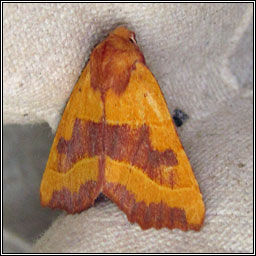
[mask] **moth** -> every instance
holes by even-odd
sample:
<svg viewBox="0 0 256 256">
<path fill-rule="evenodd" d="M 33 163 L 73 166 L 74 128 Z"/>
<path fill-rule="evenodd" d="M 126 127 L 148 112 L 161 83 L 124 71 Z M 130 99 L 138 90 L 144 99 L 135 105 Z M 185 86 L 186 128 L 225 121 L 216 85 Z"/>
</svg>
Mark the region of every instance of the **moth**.
<svg viewBox="0 0 256 256">
<path fill-rule="evenodd" d="M 156 80 L 145 63 L 145 59 L 136 42 L 135 34 L 125 27 L 118 27 L 93 50 L 89 60 L 73 90 L 65 109 L 56 133 L 42 180 L 40 189 L 41 205 L 53 208 L 63 209 L 72 214 L 80 212 L 92 206 L 101 192 L 118 205 L 121 210 L 126 214 L 129 221 L 138 223 L 143 230 L 153 227 L 157 229 L 165 227 L 172 229 L 177 228 L 184 230 L 199 230 L 203 224 L 205 209 L 201 193 L 188 158 L 180 141 L 163 95 Z"/>
</svg>

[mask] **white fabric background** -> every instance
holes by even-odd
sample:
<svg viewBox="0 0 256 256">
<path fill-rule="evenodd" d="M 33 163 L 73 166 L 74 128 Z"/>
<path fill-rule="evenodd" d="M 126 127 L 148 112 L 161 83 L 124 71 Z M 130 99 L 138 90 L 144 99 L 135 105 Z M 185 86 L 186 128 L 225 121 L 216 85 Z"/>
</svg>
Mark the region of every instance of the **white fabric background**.
<svg viewBox="0 0 256 256">
<path fill-rule="evenodd" d="M 3 75 L 4 89 L 4 123 L 32 124 L 46 121 L 55 130 L 66 102 L 94 46 L 118 25 L 125 24 L 136 33 L 137 41 L 146 59 L 148 65 L 158 81 L 167 101 L 170 111 L 177 107 L 185 111 L 191 117 L 178 131 L 192 165 L 203 195 L 206 208 L 204 228 L 199 232 L 183 232 L 179 230 L 153 230 L 141 231 L 137 225 L 131 225 L 121 211 L 110 201 L 98 202 L 95 207 L 76 215 L 62 215 L 36 243 L 33 251 L 38 252 L 252 252 L 253 218 L 253 179 L 252 138 L 253 133 L 252 28 L 253 4 L 198 4 L 192 3 L 170 4 L 120 4 L 116 3 L 96 4 L 19 4 L 4 4 L 4 42 L 4 71 Z"/>
</svg>

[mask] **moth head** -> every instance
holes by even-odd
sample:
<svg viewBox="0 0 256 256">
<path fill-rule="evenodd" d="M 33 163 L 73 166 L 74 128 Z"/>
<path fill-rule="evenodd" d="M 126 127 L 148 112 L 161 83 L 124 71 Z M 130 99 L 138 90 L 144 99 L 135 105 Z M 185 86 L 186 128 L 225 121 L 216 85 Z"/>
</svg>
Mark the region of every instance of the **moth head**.
<svg viewBox="0 0 256 256">
<path fill-rule="evenodd" d="M 113 35 L 121 37 L 121 38 L 137 47 L 137 44 L 135 34 L 134 32 L 129 30 L 125 27 L 123 26 L 119 26 L 121 27 L 117 27 L 112 33 L 109 34 Z"/>
</svg>

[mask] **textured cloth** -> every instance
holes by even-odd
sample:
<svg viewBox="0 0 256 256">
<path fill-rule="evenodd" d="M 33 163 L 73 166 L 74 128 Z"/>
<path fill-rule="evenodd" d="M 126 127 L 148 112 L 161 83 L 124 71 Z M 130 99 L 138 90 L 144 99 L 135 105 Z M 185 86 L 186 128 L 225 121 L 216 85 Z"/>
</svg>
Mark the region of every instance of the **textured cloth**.
<svg viewBox="0 0 256 256">
<path fill-rule="evenodd" d="M 190 159 L 205 202 L 206 212 L 204 226 L 200 232 L 161 229 L 142 231 L 137 224 L 130 224 L 127 220 L 125 214 L 118 209 L 116 205 L 108 200 L 101 201 L 88 210 L 76 215 L 62 214 L 34 245 L 34 252 L 224 252 L 252 252 L 253 248 L 253 136 L 252 51 L 252 28 L 253 4 L 215 4 L 184 4 L 130 4 L 126 3 L 96 4 L 5 4 L 3 9 L 4 49 L 4 70 L 3 74 L 4 90 L 4 123 L 36 123 L 46 121 L 55 130 L 66 102 L 94 46 L 118 25 L 125 25 L 136 33 L 137 41 L 149 67 L 159 83 L 171 112 L 177 107 L 187 113 L 189 118 L 182 127 L 178 129 L 182 143 Z"/>
</svg>

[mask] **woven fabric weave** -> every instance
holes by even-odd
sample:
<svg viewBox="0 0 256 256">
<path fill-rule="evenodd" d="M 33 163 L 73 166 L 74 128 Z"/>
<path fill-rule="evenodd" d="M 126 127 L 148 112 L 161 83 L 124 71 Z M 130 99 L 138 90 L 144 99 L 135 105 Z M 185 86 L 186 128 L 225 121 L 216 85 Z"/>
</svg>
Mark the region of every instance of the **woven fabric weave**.
<svg viewBox="0 0 256 256">
<path fill-rule="evenodd" d="M 178 130 L 181 140 L 190 159 L 203 196 L 206 207 L 205 224 L 200 232 L 185 232 L 167 229 L 142 231 L 136 224 L 130 224 L 115 204 L 107 200 L 98 203 L 88 210 L 76 215 L 61 215 L 34 245 L 34 252 L 201 252 L 253 252 L 253 126 L 252 33 L 253 5 L 246 3 L 236 4 L 154 3 L 140 4 L 120 3 L 41 4 L 5 3 L 3 11 L 4 47 L 3 55 L 4 70 L 3 74 L 4 94 L 3 102 L 4 123 L 31 123 L 48 122 L 51 128 L 55 131 L 65 104 L 94 46 L 118 25 L 125 25 L 136 33 L 137 42 L 145 57 L 147 64 L 159 82 L 171 113 L 176 108 L 182 109 L 190 117 Z"/>
</svg>

